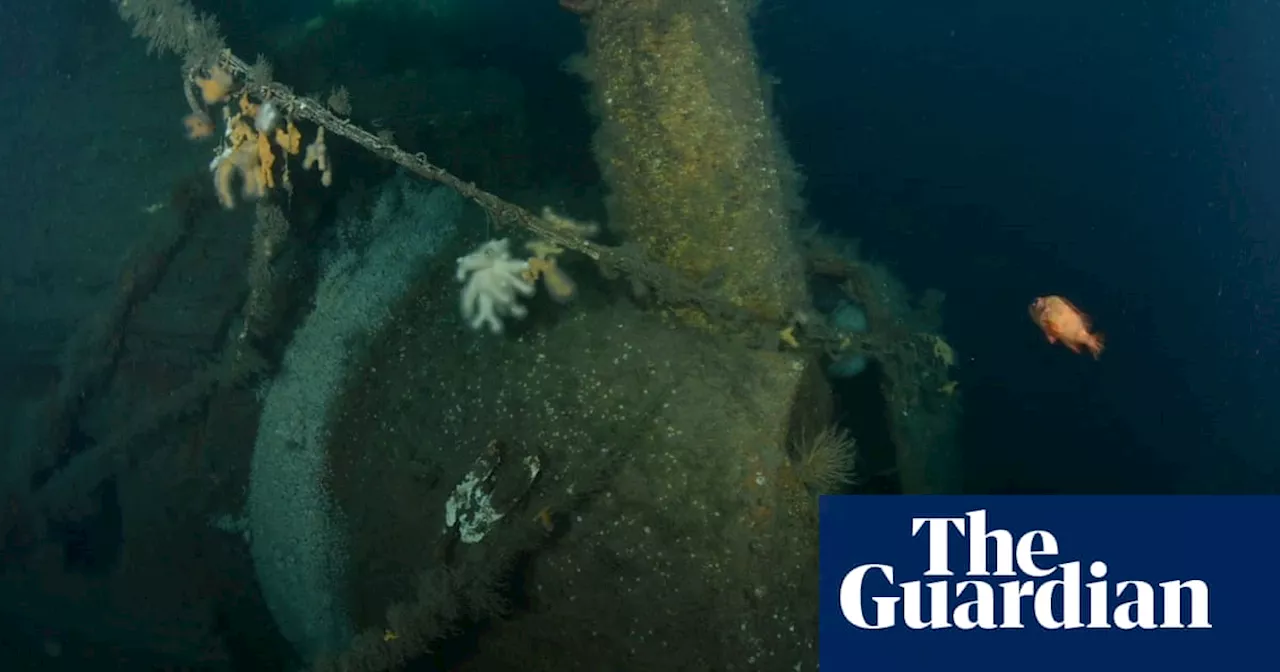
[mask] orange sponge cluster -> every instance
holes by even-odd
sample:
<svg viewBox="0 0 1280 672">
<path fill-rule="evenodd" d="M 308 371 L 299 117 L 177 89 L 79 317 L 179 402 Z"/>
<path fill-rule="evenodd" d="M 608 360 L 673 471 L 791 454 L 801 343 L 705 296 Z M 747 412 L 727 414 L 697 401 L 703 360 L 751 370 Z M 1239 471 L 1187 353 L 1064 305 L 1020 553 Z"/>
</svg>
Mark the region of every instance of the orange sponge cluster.
<svg viewBox="0 0 1280 672">
<path fill-rule="evenodd" d="M 201 93 L 204 103 L 208 105 L 225 102 L 231 94 L 235 84 L 233 76 L 220 66 L 214 66 L 206 76 L 197 77 L 194 82 Z"/>
<path fill-rule="evenodd" d="M 259 112 L 260 106 L 250 101 L 247 95 L 242 95 L 239 102 L 239 112 L 235 114 L 227 113 L 227 144 L 214 166 L 214 182 L 220 202 L 227 208 L 233 208 L 236 203 L 233 186 L 235 181 L 239 179 L 243 198 L 260 198 L 277 185 L 273 168 L 276 161 L 275 147 L 279 147 L 285 156 L 300 153 L 301 135 L 290 119 L 284 128 L 276 129 L 273 138 L 268 130 L 260 132 L 255 129 L 253 121 Z M 286 170 L 284 180 L 288 179 Z"/>
<path fill-rule="evenodd" d="M 205 76 L 194 77 L 193 83 L 204 106 L 224 104 L 223 117 L 226 125 L 223 142 L 210 166 L 216 191 L 220 202 L 226 209 L 234 208 L 236 204 L 235 185 L 239 183 L 241 198 L 259 198 L 277 186 L 277 159 L 284 165 L 278 177 L 288 189 L 290 184 L 287 157 L 302 152 L 302 135 L 290 118 L 280 127 L 274 120 L 275 110 L 263 111 L 263 104 L 252 101 L 247 93 L 242 93 L 236 103 L 230 103 L 236 87 L 236 81 L 224 68 L 214 66 Z M 188 138 L 202 139 L 213 135 L 214 125 L 209 115 L 192 97 L 190 101 L 195 111 L 185 117 L 184 122 Z M 322 166 L 325 187 L 332 181 L 326 156 Z M 260 114 L 272 115 L 272 121 L 264 124 L 257 122 Z M 316 141 L 323 153 L 323 142 L 321 134 Z M 312 161 L 313 147 L 308 147 L 308 162 Z"/>
</svg>

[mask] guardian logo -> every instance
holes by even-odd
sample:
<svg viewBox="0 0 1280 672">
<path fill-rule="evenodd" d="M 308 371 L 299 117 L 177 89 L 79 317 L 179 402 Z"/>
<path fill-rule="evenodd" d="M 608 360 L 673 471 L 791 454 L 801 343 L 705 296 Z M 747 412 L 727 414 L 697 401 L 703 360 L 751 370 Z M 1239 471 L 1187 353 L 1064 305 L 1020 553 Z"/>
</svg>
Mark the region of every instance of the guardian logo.
<svg viewBox="0 0 1280 672">
<path fill-rule="evenodd" d="M 1224 661 L 1271 661 L 1280 624 L 1280 547 L 1280 496 L 897 496 L 861 495 L 820 498 L 820 527 L 818 664 L 822 670 L 927 670 L 980 669 L 986 672 L 1066 672 L 1146 669 L 1201 670 L 1222 668 Z"/>
<path fill-rule="evenodd" d="M 1103 630 L 1210 629 L 1210 585 L 1202 579 L 1184 578 L 1151 582 L 1127 578 L 1114 579 L 1104 558 L 1081 558 L 1076 549 L 1060 549 L 1056 536 L 1048 530 L 1033 529 L 1020 533 L 988 526 L 988 509 L 976 509 L 957 517 L 910 517 L 910 536 L 927 544 L 927 567 L 922 578 L 906 576 L 888 561 L 859 564 L 845 573 L 839 584 L 839 608 L 846 622 L 861 630 L 883 630 L 902 627 L 913 630 L 1012 630 L 1037 627 L 1048 630 L 1096 629 Z"/>
</svg>

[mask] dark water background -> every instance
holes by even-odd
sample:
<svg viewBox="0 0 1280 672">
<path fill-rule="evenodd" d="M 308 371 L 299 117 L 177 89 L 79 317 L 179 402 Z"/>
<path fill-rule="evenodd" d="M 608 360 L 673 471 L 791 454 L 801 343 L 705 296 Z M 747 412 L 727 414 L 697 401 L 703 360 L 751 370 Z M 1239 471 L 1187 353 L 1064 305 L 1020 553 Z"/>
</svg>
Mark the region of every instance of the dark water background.
<svg viewBox="0 0 1280 672">
<path fill-rule="evenodd" d="M 1280 183 L 1280 115 L 1276 103 L 1280 6 L 1265 2 L 991 2 L 798 0 L 774 5 L 762 20 L 760 45 L 767 65 L 782 78 L 779 107 L 795 155 L 806 173 L 812 214 L 863 239 L 868 255 L 890 262 L 910 284 L 946 291 L 946 331 L 958 351 L 965 410 L 963 437 L 968 490 L 1021 492 L 1275 492 L 1280 489 L 1280 450 L 1274 417 L 1277 356 L 1277 188 Z M 1024 310 L 1033 296 L 1062 293 L 1091 315 L 1110 341 L 1099 363 L 1046 344 Z"/>
</svg>

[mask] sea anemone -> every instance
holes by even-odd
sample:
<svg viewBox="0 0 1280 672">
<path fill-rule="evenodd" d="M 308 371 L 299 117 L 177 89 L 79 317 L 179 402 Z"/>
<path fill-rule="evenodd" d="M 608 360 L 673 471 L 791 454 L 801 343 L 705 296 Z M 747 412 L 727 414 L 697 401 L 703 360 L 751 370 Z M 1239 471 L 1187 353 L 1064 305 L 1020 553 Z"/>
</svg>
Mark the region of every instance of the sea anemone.
<svg viewBox="0 0 1280 672">
<path fill-rule="evenodd" d="M 855 483 L 856 442 L 846 429 L 832 425 L 812 437 L 802 436 L 793 446 L 793 451 L 798 461 L 798 473 L 807 486 L 820 494 L 834 494 Z"/>
</svg>

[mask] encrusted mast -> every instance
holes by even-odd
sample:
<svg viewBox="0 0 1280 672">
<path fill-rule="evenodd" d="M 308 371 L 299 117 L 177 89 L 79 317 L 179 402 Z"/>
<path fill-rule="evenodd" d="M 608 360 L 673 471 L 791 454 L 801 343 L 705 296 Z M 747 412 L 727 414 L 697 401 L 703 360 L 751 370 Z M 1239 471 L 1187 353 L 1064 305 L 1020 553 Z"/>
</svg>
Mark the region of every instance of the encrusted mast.
<svg viewBox="0 0 1280 672">
<path fill-rule="evenodd" d="M 799 194 L 800 179 L 769 108 L 768 81 L 762 77 L 748 25 L 756 0 L 562 0 L 561 6 L 584 16 L 589 54 L 583 69 L 593 87 L 594 105 L 601 120 L 595 142 L 602 171 L 610 189 L 610 221 L 653 256 L 739 306 L 783 323 L 809 307 L 802 259 L 795 245 L 793 232 L 802 207 Z"/>
</svg>

